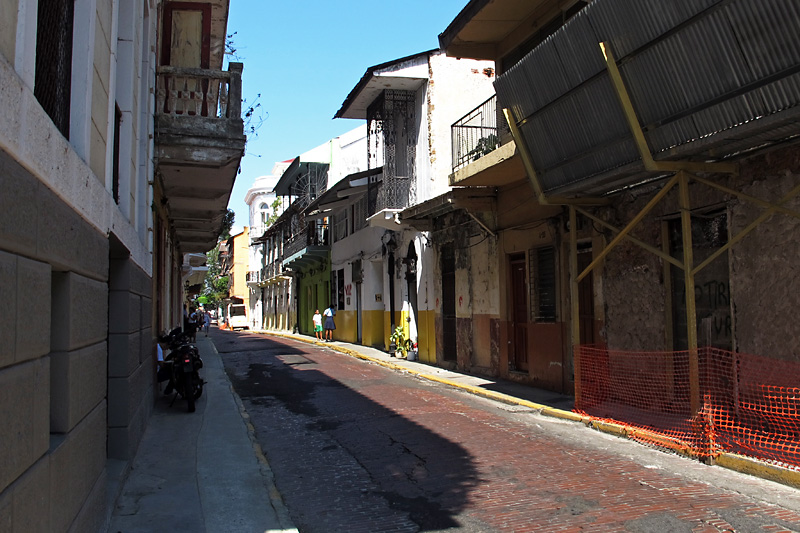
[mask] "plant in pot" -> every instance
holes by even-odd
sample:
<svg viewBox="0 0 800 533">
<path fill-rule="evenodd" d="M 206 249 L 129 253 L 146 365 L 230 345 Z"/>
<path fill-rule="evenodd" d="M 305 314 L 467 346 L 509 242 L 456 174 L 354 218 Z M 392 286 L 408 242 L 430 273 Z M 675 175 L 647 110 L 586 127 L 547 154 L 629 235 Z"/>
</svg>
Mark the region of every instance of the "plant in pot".
<svg viewBox="0 0 800 533">
<path fill-rule="evenodd" d="M 395 346 L 395 356 L 405 358 L 409 352 L 414 347 L 414 343 L 410 338 L 406 336 L 405 332 L 401 326 L 397 326 L 389 338 L 390 344 Z"/>
</svg>

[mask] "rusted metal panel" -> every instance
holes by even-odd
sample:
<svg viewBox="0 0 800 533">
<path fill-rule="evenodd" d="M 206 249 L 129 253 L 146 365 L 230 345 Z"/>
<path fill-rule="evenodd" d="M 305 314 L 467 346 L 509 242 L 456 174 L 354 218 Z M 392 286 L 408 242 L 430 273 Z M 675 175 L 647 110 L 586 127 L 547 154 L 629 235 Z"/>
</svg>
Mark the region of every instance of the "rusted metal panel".
<svg viewBox="0 0 800 533">
<path fill-rule="evenodd" d="M 724 159 L 800 133 L 796 118 L 781 120 L 780 116 L 800 104 L 800 13 L 800 5 L 794 0 L 742 0 L 726 2 L 719 0 L 596 0 L 495 81 L 499 104 L 512 110 L 546 192 L 580 191 L 579 182 L 596 193 L 606 190 L 599 182 L 614 183 L 615 188 L 649 176 L 628 167 L 640 159 L 635 149 L 616 94 L 602 65 L 601 40 L 610 43 L 637 115 L 655 159 L 674 158 Z M 767 128 L 753 128 L 752 122 L 764 121 Z M 768 128 L 780 129 L 775 139 Z M 748 130 L 747 140 L 737 129 Z"/>
</svg>

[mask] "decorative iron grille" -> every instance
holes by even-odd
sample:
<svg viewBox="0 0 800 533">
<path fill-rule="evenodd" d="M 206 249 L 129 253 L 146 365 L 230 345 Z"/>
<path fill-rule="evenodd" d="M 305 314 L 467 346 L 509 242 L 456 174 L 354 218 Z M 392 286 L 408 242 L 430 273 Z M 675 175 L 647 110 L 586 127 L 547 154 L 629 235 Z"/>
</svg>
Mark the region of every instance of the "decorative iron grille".
<svg viewBox="0 0 800 533">
<path fill-rule="evenodd" d="M 295 182 L 291 187 L 291 195 L 296 196 L 296 205 L 299 211 L 304 208 L 327 190 L 327 179 L 329 166 L 326 164 L 320 164 L 308 163 L 305 171 L 300 174 Z"/>
<path fill-rule="evenodd" d="M 372 214 L 368 214 L 368 196 L 366 195 L 360 198 L 355 202 L 353 210 L 354 215 L 353 226 L 353 231 L 355 232 L 367 227 L 367 218 Z"/>
<path fill-rule="evenodd" d="M 42 1 L 38 2 L 36 56 L 34 94 L 40 104 L 53 121 L 57 129 L 68 139 L 69 135 L 73 26 L 74 0 L 52 0 L 48 2 Z"/>
<path fill-rule="evenodd" d="M 368 168 L 384 167 L 382 186 L 377 187 L 376 210 L 388 208 L 403 208 L 412 204 L 416 198 L 416 183 L 415 174 L 416 144 L 417 136 L 415 114 L 416 93 L 412 91 L 386 90 L 367 108 L 368 134 Z"/>
</svg>

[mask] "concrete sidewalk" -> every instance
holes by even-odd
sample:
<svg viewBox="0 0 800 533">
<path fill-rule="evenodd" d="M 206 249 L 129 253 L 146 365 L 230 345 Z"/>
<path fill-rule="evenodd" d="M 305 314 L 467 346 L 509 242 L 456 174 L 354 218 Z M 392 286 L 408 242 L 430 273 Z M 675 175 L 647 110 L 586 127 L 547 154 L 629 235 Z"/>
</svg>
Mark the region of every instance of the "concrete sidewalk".
<svg viewBox="0 0 800 533">
<path fill-rule="evenodd" d="M 273 483 L 271 470 L 254 438 L 245 412 L 224 371 L 220 357 L 211 341 L 199 335 L 197 345 L 204 363 L 201 375 L 207 382 L 195 413 L 188 413 L 185 401 L 179 399 L 170 407 L 171 397 L 160 397 L 155 406 L 136 456 L 113 510 L 109 532 L 138 533 L 161 531 L 188 532 L 262 532 L 296 531 Z"/>
</svg>

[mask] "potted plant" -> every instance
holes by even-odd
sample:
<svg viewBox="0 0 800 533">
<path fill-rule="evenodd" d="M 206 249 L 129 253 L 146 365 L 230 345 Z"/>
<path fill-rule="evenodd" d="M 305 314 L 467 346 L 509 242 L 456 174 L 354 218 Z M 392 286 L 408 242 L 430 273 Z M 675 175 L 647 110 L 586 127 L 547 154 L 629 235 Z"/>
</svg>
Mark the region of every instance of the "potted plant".
<svg viewBox="0 0 800 533">
<path fill-rule="evenodd" d="M 395 346 L 395 356 L 405 358 L 409 352 L 415 346 L 412 340 L 406 336 L 405 332 L 401 326 L 397 326 L 389 338 L 390 344 Z"/>
</svg>

